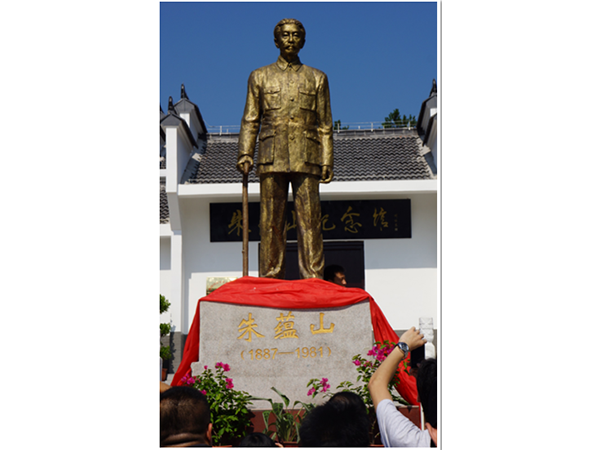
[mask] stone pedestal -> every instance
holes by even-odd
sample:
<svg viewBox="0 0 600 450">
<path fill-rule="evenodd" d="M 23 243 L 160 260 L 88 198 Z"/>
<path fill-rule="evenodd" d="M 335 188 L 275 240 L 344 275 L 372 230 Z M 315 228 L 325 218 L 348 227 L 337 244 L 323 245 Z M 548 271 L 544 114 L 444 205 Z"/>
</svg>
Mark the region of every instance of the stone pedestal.
<svg viewBox="0 0 600 450">
<path fill-rule="evenodd" d="M 327 378 L 333 390 L 343 381 L 350 381 L 356 384 L 357 373 L 352 358 L 358 354 L 366 354 L 373 344 L 373 336 L 368 301 L 345 307 L 302 310 L 246 306 L 209 302 L 200 302 L 200 339 L 199 362 L 192 364 L 192 375 L 199 375 L 206 365 L 214 370 L 215 362 L 229 363 L 231 370 L 227 374 L 233 381 L 235 389 L 245 391 L 256 397 L 265 397 L 281 402 L 280 397 L 270 389 L 274 387 L 291 399 L 291 406 L 297 400 L 305 402 L 311 401 L 306 384 L 313 378 Z M 255 401 L 252 408 L 267 409 L 271 406 L 265 401 Z"/>
</svg>

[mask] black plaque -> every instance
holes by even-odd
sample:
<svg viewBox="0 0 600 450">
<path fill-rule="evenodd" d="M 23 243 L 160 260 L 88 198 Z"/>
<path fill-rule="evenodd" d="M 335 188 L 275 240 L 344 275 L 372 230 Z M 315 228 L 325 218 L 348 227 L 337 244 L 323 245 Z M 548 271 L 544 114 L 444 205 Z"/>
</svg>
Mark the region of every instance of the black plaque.
<svg viewBox="0 0 600 450">
<path fill-rule="evenodd" d="M 362 239 L 411 238 L 412 234 L 411 223 L 411 203 L 410 199 L 394 200 L 326 201 L 321 201 L 323 239 Z M 242 203 L 210 203 L 210 230 L 211 242 L 242 242 Z M 258 202 L 249 203 L 249 241 L 260 241 L 259 219 L 260 215 L 260 206 Z M 287 241 L 296 241 L 296 222 L 295 213 L 292 202 L 287 202 Z"/>
</svg>

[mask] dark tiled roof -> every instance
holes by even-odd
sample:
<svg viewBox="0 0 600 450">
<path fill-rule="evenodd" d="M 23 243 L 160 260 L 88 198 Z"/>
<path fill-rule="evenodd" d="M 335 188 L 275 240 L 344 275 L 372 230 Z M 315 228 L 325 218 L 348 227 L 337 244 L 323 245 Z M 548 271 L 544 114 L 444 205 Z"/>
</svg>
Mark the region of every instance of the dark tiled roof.
<svg viewBox="0 0 600 450">
<path fill-rule="evenodd" d="M 398 130 L 352 131 L 334 133 L 334 181 L 403 180 L 435 179 L 422 153 L 422 143 L 415 130 L 409 131 L 402 129 Z M 192 184 L 229 183 L 241 183 L 241 175 L 235 168 L 238 149 L 238 135 L 233 135 L 226 138 L 209 136 L 206 151 L 196 173 L 185 183 Z M 249 177 L 249 182 L 259 182 L 253 170 Z"/>
<path fill-rule="evenodd" d="M 207 142 L 206 150 L 195 174 L 189 178 L 186 184 L 239 183 L 242 181 L 242 175 L 235 167 L 238 150 L 238 138 L 236 134 L 235 138 L 220 139 L 218 138 L 209 138 Z M 253 169 L 248 177 L 250 182 L 259 182 Z M 258 146 L 257 146 L 254 157 L 254 163 L 256 168 L 256 161 Z"/>
<path fill-rule="evenodd" d="M 336 139 L 334 143 L 334 181 L 398 180 L 434 179 L 422 154 L 422 148 L 421 141 L 415 132 L 395 135 L 376 135 L 354 136 Z"/>
<path fill-rule="evenodd" d="M 175 112 L 179 115 L 183 113 L 189 113 L 194 111 L 196 114 L 200 123 L 202 130 L 200 130 L 199 135 L 200 136 L 206 132 L 206 126 L 200 113 L 198 106 L 186 98 L 182 98 L 181 100 L 174 105 Z"/>
<path fill-rule="evenodd" d="M 165 224 L 169 222 L 169 212 L 167 196 L 166 191 L 165 182 L 161 180 L 160 185 L 160 223 Z"/>
</svg>

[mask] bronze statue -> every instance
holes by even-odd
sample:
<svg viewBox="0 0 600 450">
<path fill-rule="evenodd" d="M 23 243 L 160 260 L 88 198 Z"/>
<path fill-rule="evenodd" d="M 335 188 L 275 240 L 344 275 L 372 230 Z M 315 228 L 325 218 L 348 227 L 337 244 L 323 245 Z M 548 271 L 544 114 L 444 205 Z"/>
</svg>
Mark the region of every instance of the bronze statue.
<svg viewBox="0 0 600 450">
<path fill-rule="evenodd" d="M 305 42 L 305 30 L 302 24 L 294 19 L 282 19 L 274 29 L 275 45 L 281 51 L 277 62 L 253 71 L 249 77 L 246 103 L 240 131 L 237 169 L 246 175 L 252 167 L 257 135 L 259 140 L 257 176 L 260 180 L 260 221 L 261 243 L 259 259 L 259 276 L 283 279 L 285 274 L 286 220 L 285 208 L 287 201 L 289 182 L 292 186 L 297 225 L 300 278 L 323 278 L 324 264 L 319 183 L 329 183 L 333 176 L 333 139 L 329 89 L 327 77 L 324 73 L 301 63 L 297 55 Z"/>
</svg>

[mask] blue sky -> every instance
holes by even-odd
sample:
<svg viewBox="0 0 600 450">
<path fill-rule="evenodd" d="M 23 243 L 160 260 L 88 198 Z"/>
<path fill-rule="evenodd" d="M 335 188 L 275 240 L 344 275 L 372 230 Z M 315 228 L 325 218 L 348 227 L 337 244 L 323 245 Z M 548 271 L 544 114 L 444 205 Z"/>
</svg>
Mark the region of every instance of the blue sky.
<svg viewBox="0 0 600 450">
<path fill-rule="evenodd" d="M 197 104 L 207 125 L 239 125 L 243 111 L 248 77 L 252 70 L 275 61 L 280 53 L 273 43 L 273 28 L 281 18 L 296 18 L 302 22 L 307 32 L 306 44 L 299 55 L 303 63 L 324 71 L 329 78 L 333 119 L 345 122 L 380 122 L 397 107 L 401 114 L 418 116 L 421 103 L 429 96 L 433 78 L 437 79 L 437 6 L 436 2 L 418 3 L 383 2 L 379 3 L 337 2 L 256 2 L 231 3 L 227 2 L 171 3 L 160 4 L 160 101 L 163 111 L 167 111 L 169 95 L 176 103 L 180 98 L 180 85 L 184 83 L 190 100 Z"/>
</svg>

